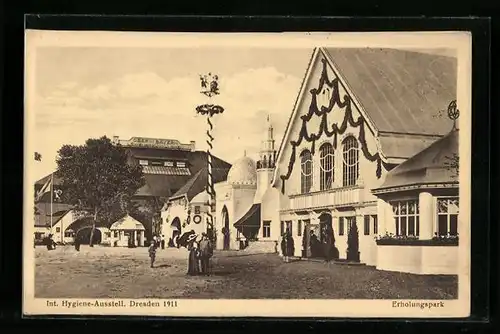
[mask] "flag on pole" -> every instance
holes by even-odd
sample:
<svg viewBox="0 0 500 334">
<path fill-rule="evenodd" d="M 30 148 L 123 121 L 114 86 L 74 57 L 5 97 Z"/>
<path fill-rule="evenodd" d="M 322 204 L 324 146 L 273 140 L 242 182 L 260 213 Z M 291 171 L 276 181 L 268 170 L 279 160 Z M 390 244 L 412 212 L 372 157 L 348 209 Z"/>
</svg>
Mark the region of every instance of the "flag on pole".
<svg viewBox="0 0 500 334">
<path fill-rule="evenodd" d="M 54 191 L 54 200 L 57 201 L 61 201 L 62 190 L 58 189 L 57 189 L 55 190 Z"/>
<path fill-rule="evenodd" d="M 42 157 L 42 155 L 40 153 L 36 152 L 34 154 L 34 159 L 37 161 L 41 161 Z"/>
<path fill-rule="evenodd" d="M 50 177 L 40 190 L 38 192 L 36 196 L 36 201 L 38 201 L 46 194 L 52 191 L 52 177 Z"/>
</svg>

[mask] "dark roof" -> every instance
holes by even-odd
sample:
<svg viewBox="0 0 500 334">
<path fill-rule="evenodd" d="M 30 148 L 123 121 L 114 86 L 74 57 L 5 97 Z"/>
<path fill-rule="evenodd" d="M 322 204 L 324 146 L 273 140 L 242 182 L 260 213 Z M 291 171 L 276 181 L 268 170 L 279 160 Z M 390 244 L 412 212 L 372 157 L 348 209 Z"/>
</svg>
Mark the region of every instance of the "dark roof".
<svg viewBox="0 0 500 334">
<path fill-rule="evenodd" d="M 93 224 L 93 217 L 84 217 L 76 220 L 67 227 L 67 229 L 70 229 L 76 232 L 80 229 L 84 227 L 91 227 Z M 107 228 L 112 224 L 105 222 L 101 222 L 97 221 L 95 226 L 96 228 L 103 227 Z"/>
<path fill-rule="evenodd" d="M 154 172 L 154 168 L 145 173 L 145 178 L 146 184 L 138 190 L 136 196 L 143 197 L 169 197 L 182 187 L 198 172 L 207 165 L 207 152 L 203 151 L 181 151 L 160 149 L 144 148 L 127 148 L 132 156 L 138 155 L 143 156 L 167 157 L 174 159 L 185 160 L 189 173 L 184 170 L 167 174 L 163 170 L 158 169 L 158 174 L 148 173 Z M 230 169 L 231 165 L 214 155 L 212 161 L 214 170 L 221 169 Z M 34 183 L 36 188 L 43 186 L 50 176 L 50 174 Z M 57 170 L 54 175 L 54 184 L 60 186 L 61 182 L 57 175 Z M 44 202 L 50 201 L 50 194 L 46 194 L 40 201 Z"/>
<path fill-rule="evenodd" d="M 202 192 L 206 189 L 208 176 L 208 169 L 209 168 L 205 167 L 201 169 L 179 189 L 176 193 L 171 196 L 171 198 L 182 196 L 186 195 L 189 202 L 198 194 Z M 213 168 L 212 171 L 213 178 L 215 183 L 221 182 L 226 180 L 230 168 Z"/>
<path fill-rule="evenodd" d="M 237 222 L 232 225 L 237 228 L 240 227 L 260 227 L 261 209 L 261 204 L 253 204 L 246 214 L 241 217 Z"/>
<path fill-rule="evenodd" d="M 430 146 L 434 142 L 443 137 L 429 136 L 406 135 L 392 134 L 388 134 L 380 133 L 379 139 L 382 149 L 385 156 L 391 158 L 401 158 L 405 159 L 409 158 L 419 152 Z"/>
<path fill-rule="evenodd" d="M 451 130 L 451 121 L 445 116 L 441 118 L 432 117 L 442 110 L 446 110 L 450 102 L 456 99 L 457 63 L 456 58 L 404 50 L 372 48 L 325 48 L 326 52 L 330 55 L 340 73 L 379 131 L 384 132 L 393 132 L 410 134 L 414 133 L 419 134 L 444 135 Z"/>
<path fill-rule="evenodd" d="M 459 169 L 453 167 L 454 157 L 458 157 L 458 144 L 459 130 L 452 130 L 449 134 L 435 142 L 427 148 L 396 167 L 387 174 L 385 181 L 379 189 L 390 188 L 395 188 L 412 185 L 429 184 L 445 184 L 449 183 L 458 184 L 457 171 Z"/>
<path fill-rule="evenodd" d="M 162 197 L 170 197 L 173 193 L 175 191 L 180 188 L 189 180 L 191 176 L 187 176 L 155 174 L 145 174 L 144 177 L 146 182 L 144 186 L 140 188 L 136 194 L 136 196 L 142 196 L 149 197 L 153 196 Z"/>
<path fill-rule="evenodd" d="M 62 183 L 61 179 L 58 175 L 57 171 L 53 173 L 51 173 L 35 182 L 35 186 L 43 186 L 48 181 L 52 174 L 54 174 L 54 185 L 59 185 Z"/>
<path fill-rule="evenodd" d="M 38 213 L 39 214 L 35 214 L 35 227 L 50 227 L 50 203 L 36 203 L 35 207 Z M 71 205 L 66 204 L 62 203 L 53 203 L 52 207 L 53 215 L 53 221 L 52 225 L 54 225 L 62 219 L 71 209 Z"/>
<path fill-rule="evenodd" d="M 139 196 L 151 196 L 170 197 L 180 190 L 191 179 L 202 169 L 206 168 L 207 162 L 207 152 L 201 151 L 184 152 L 180 151 L 183 154 L 188 158 L 187 165 L 191 174 L 189 175 L 165 175 L 145 174 L 146 181 L 146 185 L 140 189 L 137 194 Z M 230 169 L 231 165 L 217 157 L 213 156 L 212 163 L 214 171 L 220 169 Z M 203 190 L 202 188 L 199 192 Z M 193 196 L 197 194 L 196 192 Z"/>
<path fill-rule="evenodd" d="M 189 151 L 177 150 L 156 148 L 138 147 L 124 147 L 127 151 L 130 156 L 134 157 L 138 157 L 157 158 L 161 160 L 168 158 L 171 159 L 178 159 L 182 161 L 185 160 L 189 160 L 189 156 L 195 152 Z"/>
</svg>

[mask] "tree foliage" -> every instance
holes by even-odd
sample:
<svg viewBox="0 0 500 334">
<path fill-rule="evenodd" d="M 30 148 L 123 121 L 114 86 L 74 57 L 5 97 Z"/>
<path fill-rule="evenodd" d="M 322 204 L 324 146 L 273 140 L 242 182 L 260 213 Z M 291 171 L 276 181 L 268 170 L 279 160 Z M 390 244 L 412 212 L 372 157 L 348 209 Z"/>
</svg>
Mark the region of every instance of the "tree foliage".
<svg viewBox="0 0 500 334">
<path fill-rule="evenodd" d="M 153 234 L 161 234 L 161 210 L 164 204 L 167 199 L 162 197 L 151 197 L 151 198 L 135 201 L 131 204 L 130 213 L 138 220 L 143 224 L 146 230 L 146 235 L 150 236 Z"/>
<path fill-rule="evenodd" d="M 130 209 L 130 199 L 145 182 L 141 166 L 127 164 L 127 153 L 118 145 L 113 145 L 110 139 L 105 136 L 97 139 L 88 139 L 82 146 L 64 145 L 58 152 L 57 162 L 58 168 L 58 175 L 61 179 L 61 186 L 64 190 L 62 196 L 65 203 L 72 204 L 77 211 L 81 211 L 94 216 L 93 232 L 96 222 L 111 222 Z"/>
<path fill-rule="evenodd" d="M 448 169 L 454 172 L 453 178 L 457 178 L 459 177 L 459 155 L 456 153 L 454 153 L 450 156 L 446 156 L 446 160 L 445 164 Z"/>
<path fill-rule="evenodd" d="M 348 244 L 347 255 L 347 259 L 353 261 L 359 261 L 359 234 L 356 220 L 352 220 L 348 233 L 348 238 L 347 242 Z"/>
</svg>

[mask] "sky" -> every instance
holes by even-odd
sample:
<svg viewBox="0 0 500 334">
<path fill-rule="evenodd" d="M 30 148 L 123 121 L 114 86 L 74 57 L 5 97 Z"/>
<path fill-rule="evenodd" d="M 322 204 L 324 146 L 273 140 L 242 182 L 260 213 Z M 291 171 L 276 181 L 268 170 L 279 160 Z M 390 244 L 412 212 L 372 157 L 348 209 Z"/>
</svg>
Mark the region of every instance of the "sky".
<svg viewBox="0 0 500 334">
<path fill-rule="evenodd" d="M 196 114 L 196 106 L 208 102 L 206 97 L 200 93 L 200 83 L 199 74 L 214 73 L 220 77 L 220 94 L 210 102 L 224 106 L 224 113 L 214 117 L 214 154 L 232 164 L 245 153 L 255 159 L 266 130 L 266 119 L 268 114 L 275 129 L 276 148 L 278 148 L 313 51 L 311 48 L 281 49 L 237 47 L 197 48 L 55 47 L 38 47 L 36 54 L 35 83 L 35 151 L 42 155 L 42 162 L 37 162 L 36 171 L 37 180 L 55 170 L 57 151 L 64 144 L 81 145 L 89 138 L 118 136 L 122 139 L 141 137 L 176 139 L 184 143 L 195 140 L 197 149 L 206 150 L 206 118 Z M 446 54 L 446 50 L 438 50 L 437 53 Z"/>
<path fill-rule="evenodd" d="M 199 74 L 211 72 L 219 76 L 221 94 L 210 102 L 224 106 L 225 112 L 214 117 L 214 154 L 232 164 L 245 153 L 255 158 L 266 130 L 266 120 L 268 113 L 275 130 L 278 145 L 290 114 L 309 60 L 312 53 L 312 49 L 253 49 L 247 48 L 187 49 L 75 47 L 44 47 L 37 50 L 36 67 L 35 129 L 36 149 L 42 156 L 42 161 L 37 164 L 37 178 L 45 176 L 56 168 L 57 151 L 63 144 L 83 144 L 86 139 L 105 135 L 111 138 L 116 135 L 125 140 L 134 136 L 177 139 L 184 143 L 195 140 L 197 149 L 206 150 L 206 118 L 196 114 L 195 106 L 209 102 L 208 98 L 201 94 Z"/>
</svg>

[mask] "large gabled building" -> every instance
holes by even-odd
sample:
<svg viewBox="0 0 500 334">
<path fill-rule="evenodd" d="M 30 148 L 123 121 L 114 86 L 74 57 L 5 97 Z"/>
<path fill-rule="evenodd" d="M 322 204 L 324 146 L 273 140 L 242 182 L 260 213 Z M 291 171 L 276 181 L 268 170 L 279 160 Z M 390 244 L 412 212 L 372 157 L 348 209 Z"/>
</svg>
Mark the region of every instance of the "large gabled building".
<svg viewBox="0 0 500 334">
<path fill-rule="evenodd" d="M 395 229 L 394 216 L 379 214 L 380 199 L 371 191 L 382 186 L 387 176 L 395 167 L 424 150 L 450 132 L 454 123 L 445 116 L 439 117 L 440 111 L 446 110 L 451 101 L 456 100 L 457 65 L 455 58 L 404 50 L 363 48 L 316 48 L 311 58 L 276 158 L 272 186 L 262 196 L 260 239 L 279 240 L 285 230 L 290 230 L 295 241 L 295 256 L 312 256 L 310 244 L 313 231 L 320 244 L 333 242 L 335 257 L 349 258 L 348 248 L 355 249 L 348 241 L 349 230 L 357 228 L 358 259 L 363 263 L 377 265 L 377 251 L 376 236 L 394 230 L 401 237 L 411 234 L 418 238 L 418 220 L 407 217 L 398 220 L 399 228 Z M 403 202 L 404 196 L 397 199 Z"/>
</svg>

